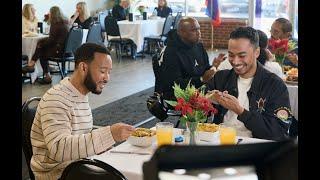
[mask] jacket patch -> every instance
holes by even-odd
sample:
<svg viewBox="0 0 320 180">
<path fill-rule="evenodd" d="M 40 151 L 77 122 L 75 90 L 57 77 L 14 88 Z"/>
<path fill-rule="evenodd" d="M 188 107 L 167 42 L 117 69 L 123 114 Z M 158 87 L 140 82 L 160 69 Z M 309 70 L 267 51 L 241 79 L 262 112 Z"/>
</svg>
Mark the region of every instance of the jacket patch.
<svg viewBox="0 0 320 180">
<path fill-rule="evenodd" d="M 287 107 L 281 107 L 277 109 L 274 112 L 274 114 L 277 118 L 286 123 L 289 123 L 289 119 L 290 119 L 292 115 L 291 114 L 290 108 L 289 110 Z"/>
<path fill-rule="evenodd" d="M 258 107 L 257 111 L 261 113 L 262 112 L 266 110 L 264 108 L 266 99 L 265 98 L 263 99 L 261 98 L 257 101 L 256 101 L 258 105 L 256 106 Z"/>
</svg>

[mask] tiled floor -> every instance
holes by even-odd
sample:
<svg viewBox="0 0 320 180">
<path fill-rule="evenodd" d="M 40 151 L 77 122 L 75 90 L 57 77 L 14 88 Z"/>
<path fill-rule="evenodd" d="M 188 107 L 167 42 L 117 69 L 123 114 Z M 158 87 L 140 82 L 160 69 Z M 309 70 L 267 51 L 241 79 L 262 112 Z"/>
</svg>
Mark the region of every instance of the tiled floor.
<svg viewBox="0 0 320 180">
<path fill-rule="evenodd" d="M 113 68 L 111 72 L 111 79 L 100 95 L 89 94 L 89 102 L 92 109 L 94 109 L 101 106 L 117 100 L 135 93 L 154 86 L 154 76 L 152 68 L 151 57 L 147 55 L 144 59 L 138 58 L 136 60 L 128 59 L 123 58 L 121 62 L 116 59 L 112 51 L 113 64 Z M 28 97 L 38 96 L 42 96 L 53 85 L 57 84 L 60 80 L 60 75 L 53 75 L 53 80 L 52 84 L 48 85 L 41 85 L 37 83 L 31 85 L 31 84 L 26 83 L 22 85 L 22 104 Z M 22 179 L 28 179 L 28 173 L 24 157 L 23 156 L 22 163 Z M 216 57 L 219 52 L 226 52 L 226 50 L 212 50 L 208 52 L 210 64 L 215 56 Z"/>
</svg>

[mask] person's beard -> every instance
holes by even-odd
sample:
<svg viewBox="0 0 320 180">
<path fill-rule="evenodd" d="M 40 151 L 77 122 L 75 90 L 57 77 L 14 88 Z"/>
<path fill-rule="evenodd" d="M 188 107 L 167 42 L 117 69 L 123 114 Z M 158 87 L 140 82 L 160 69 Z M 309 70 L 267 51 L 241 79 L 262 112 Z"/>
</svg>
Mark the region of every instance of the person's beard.
<svg viewBox="0 0 320 180">
<path fill-rule="evenodd" d="M 91 92 L 95 94 L 100 94 L 103 92 L 101 91 L 97 91 L 97 85 L 94 81 L 91 75 L 90 69 L 89 71 L 88 69 L 88 74 L 87 74 L 85 79 L 84 82 L 85 87 Z"/>
</svg>

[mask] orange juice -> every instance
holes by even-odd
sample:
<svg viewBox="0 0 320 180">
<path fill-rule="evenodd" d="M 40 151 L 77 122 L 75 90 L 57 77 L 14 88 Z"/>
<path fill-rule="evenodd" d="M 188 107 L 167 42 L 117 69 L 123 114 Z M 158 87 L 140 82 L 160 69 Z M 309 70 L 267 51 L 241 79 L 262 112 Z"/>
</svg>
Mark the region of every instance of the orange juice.
<svg viewBox="0 0 320 180">
<path fill-rule="evenodd" d="M 160 145 L 172 144 L 173 137 L 173 133 L 172 129 L 168 128 L 160 128 L 162 129 L 157 129 L 156 136 L 157 134 L 157 139 L 158 147 L 162 146 Z"/>
<path fill-rule="evenodd" d="M 156 125 L 156 131 L 158 147 L 162 146 L 160 145 L 172 144 L 173 138 L 173 124 L 169 122 L 158 122 Z"/>
<path fill-rule="evenodd" d="M 236 144 L 236 130 L 234 128 L 228 127 L 221 127 L 219 128 L 220 138 L 220 144 L 224 145 L 227 144 Z"/>
</svg>

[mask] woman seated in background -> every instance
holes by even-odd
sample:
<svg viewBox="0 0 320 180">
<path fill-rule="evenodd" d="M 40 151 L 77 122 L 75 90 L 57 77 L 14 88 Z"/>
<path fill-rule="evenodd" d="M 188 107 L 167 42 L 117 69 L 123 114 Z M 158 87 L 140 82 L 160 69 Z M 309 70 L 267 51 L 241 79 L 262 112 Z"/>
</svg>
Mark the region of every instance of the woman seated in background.
<svg viewBox="0 0 320 180">
<path fill-rule="evenodd" d="M 284 78 L 285 77 L 281 67 L 276 61 L 275 63 L 275 59 L 271 52 L 267 49 L 268 43 L 268 38 L 266 34 L 262 31 L 261 30 L 257 30 L 259 36 L 259 40 L 260 54 L 257 59 L 263 66 L 264 64 L 264 68 L 280 77 L 280 78 Z M 232 67 L 230 63 L 224 56 L 220 54 L 217 58 L 214 59 L 214 64 L 219 64 L 216 66 L 218 66 L 217 70 L 232 69 Z"/>
<path fill-rule="evenodd" d="M 22 34 L 35 34 L 37 33 L 38 21 L 38 20 L 35 15 L 36 10 L 35 9 L 33 6 L 33 4 L 26 4 L 23 6 L 22 15 Z"/>
<path fill-rule="evenodd" d="M 171 8 L 167 6 L 167 1 L 165 0 L 159 0 L 158 3 L 158 7 L 155 8 L 155 9 L 157 12 L 157 16 L 163 17 L 164 18 L 168 16 L 170 14 L 172 14 L 172 10 Z"/>
<path fill-rule="evenodd" d="M 90 17 L 89 11 L 87 6 L 85 2 L 78 2 L 76 6 L 76 11 L 71 17 L 70 23 L 72 26 L 75 22 L 76 23 L 84 29 L 89 29 L 90 26 L 93 21 L 94 21 L 92 17 Z"/>
<path fill-rule="evenodd" d="M 41 66 L 43 70 L 44 74 L 44 78 L 43 79 L 39 81 L 39 83 L 44 84 L 50 84 L 51 82 L 51 78 L 49 74 L 48 66 L 48 58 L 51 57 L 61 57 L 64 48 L 65 40 L 66 40 L 69 29 L 69 22 L 67 18 L 62 14 L 62 12 L 59 7 L 55 6 L 54 6 L 50 8 L 49 18 L 50 28 L 49 37 L 43 39 L 38 42 L 37 45 L 35 52 L 32 57 L 27 66 L 23 67 L 23 72 L 30 72 L 34 71 L 34 67 L 37 60 L 40 59 Z"/>
</svg>

